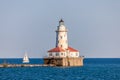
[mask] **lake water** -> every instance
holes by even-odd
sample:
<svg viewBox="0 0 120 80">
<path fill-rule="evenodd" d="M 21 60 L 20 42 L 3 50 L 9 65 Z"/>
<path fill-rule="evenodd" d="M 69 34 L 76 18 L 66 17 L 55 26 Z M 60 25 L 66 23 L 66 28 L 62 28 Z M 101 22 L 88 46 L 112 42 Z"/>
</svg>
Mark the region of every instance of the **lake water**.
<svg viewBox="0 0 120 80">
<path fill-rule="evenodd" d="M 118 58 L 88 58 L 84 60 L 84 66 L 80 67 L 26 67 L 10 68 L 0 68 L 0 80 L 120 80 L 120 59 Z M 22 63 L 22 59 L 0 59 L 0 63 L 3 63 L 5 61 L 6 63 L 10 63 L 12 64 L 16 63 L 20 64 Z M 33 64 L 43 64 L 43 59 L 30 59 L 30 63 Z"/>
</svg>

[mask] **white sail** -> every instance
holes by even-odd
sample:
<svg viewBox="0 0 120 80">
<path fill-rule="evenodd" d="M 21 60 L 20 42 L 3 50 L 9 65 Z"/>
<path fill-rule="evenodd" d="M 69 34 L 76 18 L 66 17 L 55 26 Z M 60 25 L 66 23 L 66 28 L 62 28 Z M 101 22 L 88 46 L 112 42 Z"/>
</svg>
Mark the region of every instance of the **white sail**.
<svg viewBox="0 0 120 80">
<path fill-rule="evenodd" d="M 27 55 L 27 54 L 26 52 L 23 59 L 23 63 L 29 63 L 29 59 Z"/>
</svg>

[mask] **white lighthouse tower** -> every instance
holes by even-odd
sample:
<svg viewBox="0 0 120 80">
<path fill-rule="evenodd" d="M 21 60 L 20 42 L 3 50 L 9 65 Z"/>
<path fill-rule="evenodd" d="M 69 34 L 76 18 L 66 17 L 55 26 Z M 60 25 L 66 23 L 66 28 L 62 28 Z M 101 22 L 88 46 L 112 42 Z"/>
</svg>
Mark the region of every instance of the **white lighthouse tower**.
<svg viewBox="0 0 120 80">
<path fill-rule="evenodd" d="M 52 64 L 64 66 L 68 65 L 69 62 L 69 65 L 74 66 L 78 66 L 83 65 L 83 58 L 79 56 L 79 51 L 69 46 L 68 42 L 67 33 L 68 31 L 65 25 L 64 26 L 64 21 L 61 19 L 59 22 L 59 26 L 57 26 L 56 35 L 56 43 L 55 48 L 48 50 L 48 58 L 44 58 L 45 64 Z M 78 62 L 77 60 L 78 60 L 79 60 Z M 76 64 L 76 60 L 77 62 Z"/>
<path fill-rule="evenodd" d="M 68 43 L 67 34 L 67 30 L 64 24 L 64 20 L 63 22 L 62 18 L 59 22 L 59 26 L 57 27 L 56 34 L 56 47 L 61 47 L 63 49 L 67 49 L 68 47 Z"/>
</svg>

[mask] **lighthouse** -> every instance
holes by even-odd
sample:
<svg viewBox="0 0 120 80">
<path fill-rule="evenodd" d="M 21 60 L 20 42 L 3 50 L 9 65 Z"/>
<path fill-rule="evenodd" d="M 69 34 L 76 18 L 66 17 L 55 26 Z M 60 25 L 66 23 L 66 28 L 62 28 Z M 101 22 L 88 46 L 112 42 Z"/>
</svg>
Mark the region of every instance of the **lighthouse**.
<svg viewBox="0 0 120 80">
<path fill-rule="evenodd" d="M 59 25 L 57 26 L 57 30 L 55 31 L 56 33 L 56 42 L 55 47 L 47 51 L 48 53 L 48 54 L 47 58 L 44 58 L 44 63 L 47 64 L 51 64 L 57 66 L 82 66 L 83 64 L 83 60 L 84 58 L 80 56 L 79 51 L 69 46 L 68 41 L 68 34 L 67 36 L 68 31 L 67 27 L 65 25 L 63 20 L 62 19 L 59 21 Z"/>
<path fill-rule="evenodd" d="M 64 24 L 64 21 L 61 19 L 59 22 L 59 26 L 57 27 L 56 34 L 56 47 L 59 47 L 63 49 L 67 49 L 68 47 L 68 43 L 67 34 L 67 30 Z"/>
</svg>

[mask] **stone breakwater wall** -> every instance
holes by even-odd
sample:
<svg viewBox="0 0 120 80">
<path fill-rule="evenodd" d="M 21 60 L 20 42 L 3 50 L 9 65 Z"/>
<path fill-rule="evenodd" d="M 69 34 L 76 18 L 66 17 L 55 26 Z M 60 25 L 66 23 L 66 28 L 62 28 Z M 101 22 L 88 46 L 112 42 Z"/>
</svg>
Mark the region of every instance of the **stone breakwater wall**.
<svg viewBox="0 0 120 80">
<path fill-rule="evenodd" d="M 84 58 L 83 57 L 71 58 L 73 57 L 69 58 L 65 57 L 67 58 L 44 58 L 44 64 L 48 65 L 52 64 L 50 65 L 59 66 L 83 66 L 83 60 Z"/>
</svg>

